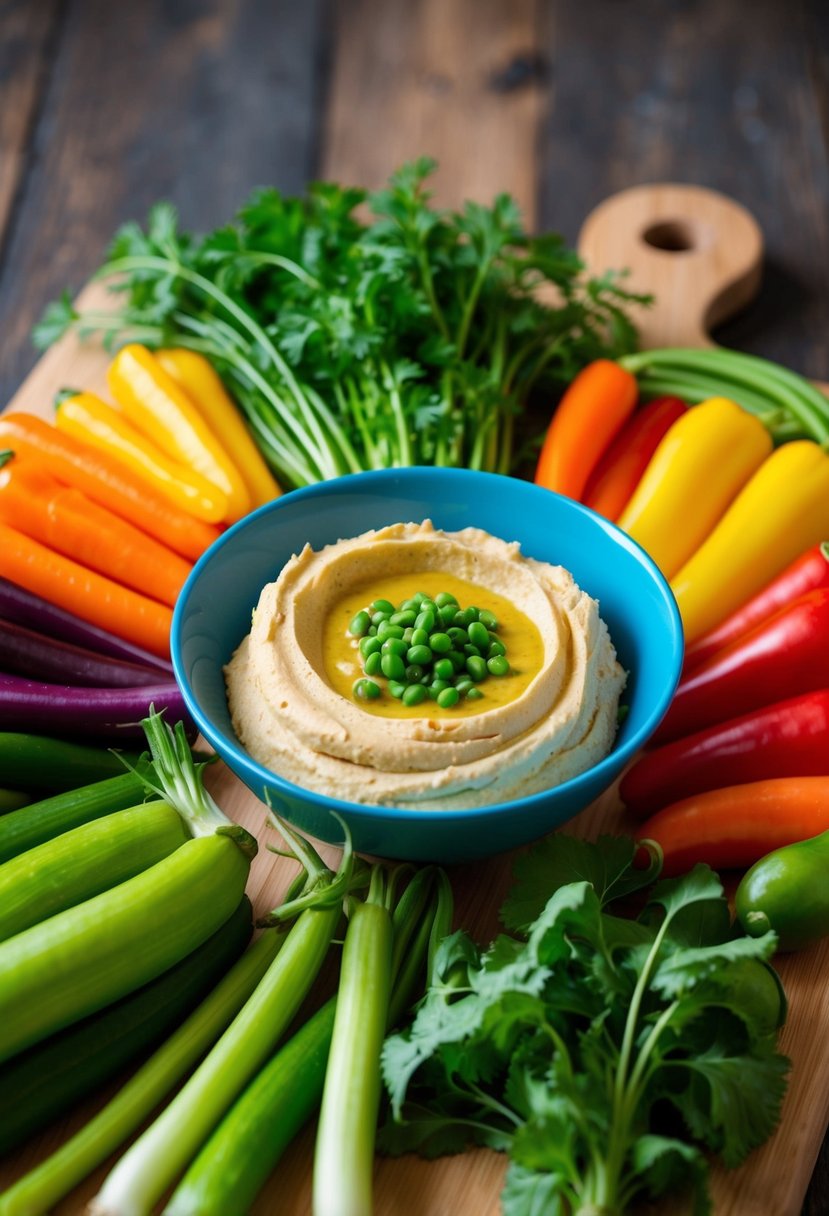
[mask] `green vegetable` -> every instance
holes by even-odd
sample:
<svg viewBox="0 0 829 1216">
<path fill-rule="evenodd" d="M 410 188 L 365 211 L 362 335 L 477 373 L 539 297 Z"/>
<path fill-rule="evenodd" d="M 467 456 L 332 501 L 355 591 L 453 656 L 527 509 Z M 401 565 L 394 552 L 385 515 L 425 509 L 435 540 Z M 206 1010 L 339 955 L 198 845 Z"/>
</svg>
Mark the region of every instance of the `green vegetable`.
<svg viewBox="0 0 829 1216">
<path fill-rule="evenodd" d="M 776 1029 L 782 1014 L 781 994 L 762 966 L 777 945 L 773 932 L 758 938 L 734 936 L 721 884 L 707 867 L 697 866 L 688 876 L 654 885 L 636 919 L 623 919 L 607 911 L 608 903 L 650 886 L 654 873 L 633 869 L 633 842 L 609 837 L 595 846 L 556 834 L 516 864 L 517 881 L 501 912 L 510 931 L 483 952 L 462 932 L 445 939 L 436 958 L 437 978 L 409 1029 L 386 1040 L 382 1064 L 394 1112 L 380 1139 L 387 1152 L 454 1153 L 471 1141 L 509 1152 L 510 1164 L 502 1200 L 504 1215 L 619 1216 L 637 1199 L 658 1197 L 690 1184 L 697 1216 L 709 1211 L 706 1152 L 718 1153 L 727 1166 L 735 1166 L 771 1133 L 779 1117 L 788 1063 L 776 1050 Z"/>
<path fill-rule="evenodd" d="M 786 951 L 801 949 L 818 941 L 829 934 L 829 884 L 827 880 L 827 862 L 829 858 L 829 833 L 825 832 L 814 837 L 775 850 L 758 861 L 745 873 L 738 886 L 735 898 L 736 913 L 746 933 L 759 936 L 772 929 L 778 936 L 780 948 Z"/>
<path fill-rule="evenodd" d="M 107 748 L 84 745 L 45 736 L 14 732 L 0 732 L 0 780 L 3 784 L 27 790 L 57 792 L 68 790 L 109 777 L 123 775 L 126 761 L 135 765 L 139 758 L 137 754 L 128 752 L 120 753 Z"/>
<path fill-rule="evenodd" d="M 154 760 L 154 778 L 161 792 L 198 835 L 146 871 L 0 943 L 0 1061 L 138 988 L 187 955 L 220 927 L 240 902 L 256 843 L 247 832 L 228 821 L 201 785 L 201 766 L 195 766 L 180 722 L 174 736 L 156 713 L 144 721 Z"/>
<path fill-rule="evenodd" d="M 416 464 L 457 465 L 508 472 L 514 464 L 513 431 L 531 391 L 555 396 L 580 368 L 597 357 L 618 355 L 634 348 L 634 330 L 623 310 L 638 298 L 623 290 L 614 274 L 585 280 L 581 260 L 554 235 L 527 235 L 514 200 L 501 194 L 490 208 L 469 201 L 460 214 L 434 209 L 425 182 L 436 166 L 425 157 L 398 170 L 385 190 L 373 194 L 328 183 L 312 185 L 306 199 L 286 198 L 274 190 L 261 190 L 243 207 L 236 221 L 201 239 L 178 230 L 175 209 L 163 202 L 151 210 L 146 233 L 133 223 L 119 231 L 100 274 L 116 278 L 123 298 L 119 311 L 78 315 L 67 295 L 49 307 L 34 336 L 42 348 L 69 330 L 159 346 L 173 344 L 200 351 L 214 362 L 246 414 L 257 441 L 284 485 L 300 485 L 364 469 Z M 354 209 L 366 200 L 374 218 L 368 225 L 355 218 Z M 553 288 L 556 306 L 540 303 L 539 288 Z"/>
<path fill-rule="evenodd" d="M 123 1000 L 53 1036 L 0 1067 L 0 1152 L 8 1152 L 90 1093 L 176 1029 L 221 978 L 241 954 L 251 934 L 251 905 L 245 898 L 234 913 L 216 933 L 180 963 Z"/>
<path fill-rule="evenodd" d="M 619 363 L 637 377 L 643 397 L 674 395 L 693 405 L 712 397 L 726 396 L 760 418 L 777 444 L 800 438 L 811 438 L 824 445 L 829 439 L 829 404 L 825 395 L 806 379 L 771 361 L 738 352 L 716 349 L 695 350 L 683 348 L 667 348 L 643 352 L 623 357 Z"/>
<path fill-rule="evenodd" d="M 0 788 L 0 815 L 14 811 L 30 804 L 33 800 L 31 794 L 18 790 Z"/>
<path fill-rule="evenodd" d="M 0 819 L 0 864 L 61 834 L 113 812 L 133 807 L 146 795 L 146 789 L 142 775 L 146 770 L 139 765 L 138 769 L 58 794 L 4 815 Z"/>
<path fill-rule="evenodd" d="M 319 1105 L 323 1090 L 329 1047 L 334 1029 L 335 998 L 330 1000 L 287 1042 L 244 1091 L 191 1166 L 165 1209 L 165 1216 L 186 1216 L 197 1211 L 202 1216 L 219 1216 L 247 1210 L 294 1135 Z M 422 974 L 433 951 L 433 943 L 451 929 L 452 908 L 451 888 L 442 870 L 419 869 L 396 902 L 392 913 L 393 941 L 391 960 L 392 994 L 387 1013 L 388 1025 L 397 1021 L 422 986 Z M 354 1133 L 367 1142 L 374 1121 L 355 1127 L 352 1100 L 346 1096 L 331 1135 L 343 1135 L 347 1145 Z M 351 943 L 350 954 L 355 966 L 343 964 L 351 994 L 371 953 Z M 359 1039 L 363 1023 L 362 1002 L 352 1020 L 338 1003 L 339 1034 L 343 1035 L 343 1021 Z M 364 1074 L 357 1058 L 349 1060 L 344 1048 L 356 1092 L 363 1088 Z M 369 1074 L 376 1073 L 375 1057 L 367 1060 Z M 369 1022 L 369 1034 L 376 1035 L 376 1027 Z"/>
<path fill-rule="evenodd" d="M 331 1048 L 328 1061 L 315 1149 L 313 1192 L 313 1216 L 370 1216 L 372 1209 L 372 1180 L 375 1138 L 381 1086 L 380 1051 L 386 1031 L 391 983 L 393 932 L 388 902 L 389 894 L 382 869 L 374 866 L 370 890 L 365 901 L 353 904 L 343 951 Z"/>
<path fill-rule="evenodd" d="M 284 942 L 286 936 L 276 930 L 260 936 L 202 1003 L 89 1123 L 0 1196 L 0 1216 L 42 1216 L 120 1146 L 138 1128 L 188 1071 L 215 1042 L 254 990 Z"/>
<path fill-rule="evenodd" d="M 436 595 L 434 603 L 419 591 L 414 599 L 404 601 L 398 609 L 388 600 L 377 600 L 368 608 L 357 612 L 348 627 L 348 633 L 361 639 L 358 646 L 366 677 L 385 676 L 389 694 L 411 707 L 421 704 L 429 695 L 441 708 L 451 709 L 459 702 L 461 693 L 490 675 L 499 677 L 511 674 L 504 644 L 496 637 L 497 619 L 493 613 L 475 608 L 461 609 L 455 597 L 443 591 Z M 353 686 L 353 695 L 359 700 L 375 700 L 382 695 L 382 686 L 371 679 L 358 679 Z M 377 637 L 366 636 L 370 620 L 380 618 Z M 463 622 L 449 627 L 452 621 Z"/>
<path fill-rule="evenodd" d="M 67 832 L 0 865 L 0 942 L 140 873 L 172 853 L 189 838 L 179 814 L 165 802 L 158 801 L 98 819 Z"/>
<path fill-rule="evenodd" d="M 96 1211 L 149 1214 L 165 1190 L 179 1176 L 257 1070 L 261 1068 L 301 1005 L 325 958 L 342 913 L 342 903 L 351 882 L 353 858 L 348 840 L 338 874 L 331 874 L 309 846 L 281 822 L 278 828 L 292 845 L 297 858 L 303 862 L 308 877 L 304 891 L 265 918 L 279 922 L 299 913 L 275 960 L 229 1028 L 165 1110 L 120 1159 L 106 1179 L 96 1201 Z"/>
</svg>

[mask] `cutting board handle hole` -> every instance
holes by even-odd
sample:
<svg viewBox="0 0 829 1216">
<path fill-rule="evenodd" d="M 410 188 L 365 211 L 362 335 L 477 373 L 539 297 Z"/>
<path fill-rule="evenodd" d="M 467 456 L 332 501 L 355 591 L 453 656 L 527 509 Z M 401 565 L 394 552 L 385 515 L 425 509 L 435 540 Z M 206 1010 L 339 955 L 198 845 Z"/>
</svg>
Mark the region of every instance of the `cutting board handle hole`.
<svg viewBox="0 0 829 1216">
<path fill-rule="evenodd" d="M 696 235 L 691 225 L 682 219 L 656 222 L 647 226 L 641 234 L 641 239 L 648 245 L 658 250 L 670 253 L 682 253 L 694 250 L 697 245 Z"/>
</svg>

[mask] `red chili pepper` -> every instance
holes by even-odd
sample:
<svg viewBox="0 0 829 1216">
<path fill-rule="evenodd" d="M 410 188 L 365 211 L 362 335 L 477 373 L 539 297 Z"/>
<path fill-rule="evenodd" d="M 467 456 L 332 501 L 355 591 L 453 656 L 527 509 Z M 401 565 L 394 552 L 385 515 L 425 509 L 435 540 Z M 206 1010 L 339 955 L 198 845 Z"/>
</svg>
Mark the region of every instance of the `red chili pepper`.
<svg viewBox="0 0 829 1216">
<path fill-rule="evenodd" d="M 663 743 L 782 699 L 829 686 L 829 589 L 819 589 L 800 597 L 721 651 L 681 680 L 670 709 L 653 739 L 658 743 Z"/>
<path fill-rule="evenodd" d="M 740 637 L 789 603 L 810 591 L 829 587 L 829 541 L 825 541 L 807 550 L 759 592 L 717 627 L 700 638 L 687 649 L 685 657 L 685 672 L 697 668 L 714 654 Z"/>
<path fill-rule="evenodd" d="M 638 816 L 651 814 L 677 799 L 721 787 L 786 776 L 829 775 L 829 687 L 770 705 L 674 741 L 647 753 L 628 770 L 620 785 L 620 795 L 629 809 Z"/>
<path fill-rule="evenodd" d="M 638 835 L 644 853 L 648 841 L 655 841 L 660 847 L 663 857 L 662 877 L 669 877 L 686 872 L 699 862 L 717 869 L 746 868 L 777 848 L 811 838 L 829 830 L 829 777 L 811 776 L 767 780 L 714 790 L 681 800 L 663 809 L 643 824 Z"/>
<path fill-rule="evenodd" d="M 654 399 L 636 411 L 602 457 L 589 479 L 583 498 L 585 504 L 614 522 L 618 519 L 634 491 L 661 440 L 676 420 L 686 412 L 687 406 L 679 398 L 666 396 Z"/>
</svg>

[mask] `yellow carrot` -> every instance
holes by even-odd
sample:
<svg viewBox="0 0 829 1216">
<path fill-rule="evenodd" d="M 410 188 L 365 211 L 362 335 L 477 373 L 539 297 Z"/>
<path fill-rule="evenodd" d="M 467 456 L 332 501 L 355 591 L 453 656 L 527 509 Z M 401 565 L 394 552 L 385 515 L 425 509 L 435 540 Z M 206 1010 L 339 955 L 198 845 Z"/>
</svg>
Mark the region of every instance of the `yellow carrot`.
<svg viewBox="0 0 829 1216">
<path fill-rule="evenodd" d="M 227 392 L 220 378 L 208 360 L 199 354 L 182 348 L 173 348 L 156 351 L 156 358 L 160 365 L 190 398 L 215 434 L 221 437 L 228 455 L 232 458 L 244 480 L 254 506 L 259 506 L 276 498 L 281 492 L 243 420 L 239 410 Z"/>
<path fill-rule="evenodd" d="M 112 394 L 130 421 L 158 446 L 171 459 L 190 467 L 221 489 L 228 499 L 227 522 L 235 522 L 251 509 L 251 499 L 240 473 L 224 450 L 222 440 L 214 434 L 188 396 L 163 368 L 151 352 L 138 344 L 130 344 L 119 350 L 108 371 L 108 381 Z"/>
</svg>

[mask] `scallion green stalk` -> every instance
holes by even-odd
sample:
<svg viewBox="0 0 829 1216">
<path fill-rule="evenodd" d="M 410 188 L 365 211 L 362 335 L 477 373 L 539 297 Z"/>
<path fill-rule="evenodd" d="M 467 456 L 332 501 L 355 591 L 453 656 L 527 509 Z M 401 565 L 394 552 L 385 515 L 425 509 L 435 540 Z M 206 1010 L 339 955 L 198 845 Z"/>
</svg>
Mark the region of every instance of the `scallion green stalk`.
<svg viewBox="0 0 829 1216">
<path fill-rule="evenodd" d="M 285 1044 L 244 1091 L 189 1168 L 164 1211 L 164 1216 L 223 1216 L 248 1209 L 288 1145 L 320 1103 L 334 1024 L 335 1001 L 333 997 Z M 444 872 L 428 867 L 416 872 L 397 900 L 392 915 L 394 938 L 391 966 L 393 985 L 386 1026 L 394 1025 L 423 984 L 434 941 L 450 931 L 452 910 L 451 888 Z M 409 867 L 398 867 L 396 874 Z"/>
<path fill-rule="evenodd" d="M 348 841 L 339 872 L 334 876 L 306 844 L 282 823 L 279 830 L 293 843 L 295 855 L 304 862 L 308 878 L 305 893 L 278 909 L 276 915 L 283 919 L 301 911 L 281 950 L 246 1004 L 203 1062 L 174 1099 L 113 1168 L 90 1209 L 99 1216 L 147 1216 L 170 1184 L 178 1178 L 239 1094 L 266 1059 L 296 1013 L 317 974 L 327 952 L 341 916 L 342 901 L 350 884 L 353 860 Z"/>
<path fill-rule="evenodd" d="M 270 931 L 261 935 L 195 1011 L 130 1079 L 98 1114 L 52 1154 L 0 1195 L 0 1216 L 39 1216 L 48 1211 L 121 1145 L 163 1100 L 186 1073 L 214 1043 L 249 997 L 271 964 L 286 935 L 280 931 Z"/>
</svg>

